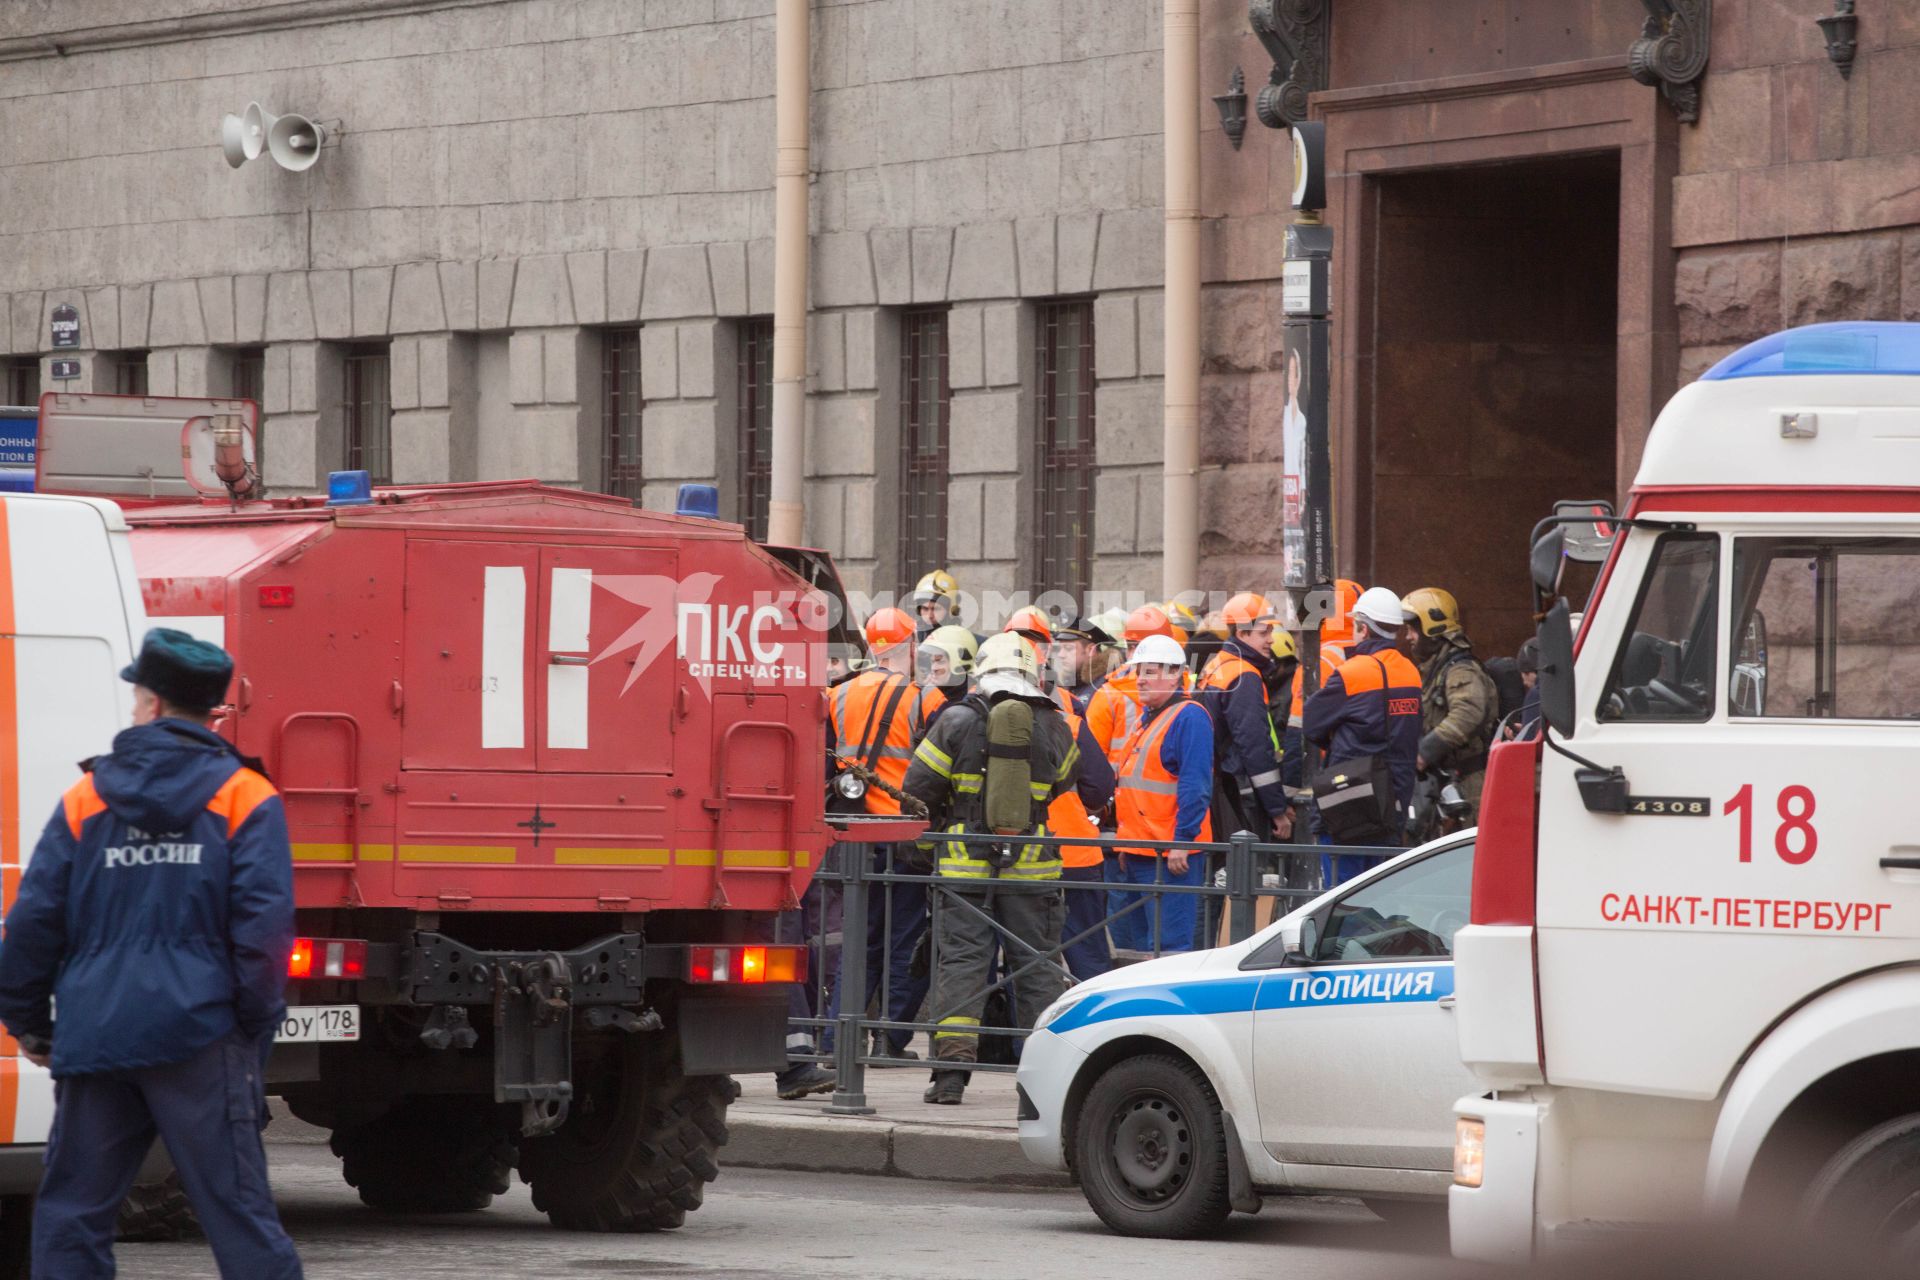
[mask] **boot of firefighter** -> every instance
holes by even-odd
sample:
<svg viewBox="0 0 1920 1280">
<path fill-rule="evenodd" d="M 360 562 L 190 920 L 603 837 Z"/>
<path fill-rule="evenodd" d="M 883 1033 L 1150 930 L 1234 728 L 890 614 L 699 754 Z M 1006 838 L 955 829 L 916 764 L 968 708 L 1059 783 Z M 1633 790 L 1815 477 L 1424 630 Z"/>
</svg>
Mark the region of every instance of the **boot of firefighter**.
<svg viewBox="0 0 1920 1280">
<path fill-rule="evenodd" d="M 970 1072 L 956 1069 L 936 1069 L 932 1074 L 932 1082 L 923 1095 L 924 1103 L 939 1105 L 961 1105 Z"/>
</svg>

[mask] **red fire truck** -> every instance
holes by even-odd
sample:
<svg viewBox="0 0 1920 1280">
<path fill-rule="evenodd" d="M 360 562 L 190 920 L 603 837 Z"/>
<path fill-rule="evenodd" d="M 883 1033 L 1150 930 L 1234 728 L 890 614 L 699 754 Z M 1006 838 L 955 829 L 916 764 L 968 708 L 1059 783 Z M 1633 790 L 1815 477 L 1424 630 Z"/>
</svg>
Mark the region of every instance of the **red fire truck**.
<svg viewBox="0 0 1920 1280">
<path fill-rule="evenodd" d="M 255 498 L 251 404 L 52 394 L 43 403 L 39 489 L 113 497 L 126 509 L 147 621 L 187 629 L 230 650 L 237 676 L 216 727 L 266 768 L 284 798 L 291 834 L 301 937 L 290 962 L 289 1013 L 268 1078 L 296 1116 L 330 1130 L 347 1179 L 376 1208 L 430 1212 L 484 1207 L 516 1164 L 538 1207 L 562 1228 L 637 1231 L 678 1226 L 714 1176 L 736 1073 L 783 1067 L 789 983 L 806 978 L 803 949 L 765 945 L 774 913 L 795 906 L 830 839 L 821 798 L 824 664 L 829 645 L 847 642 L 834 567 L 818 552 L 755 545 L 736 524 L 636 510 L 629 502 L 521 481 L 370 490 L 359 472 L 336 477 L 328 497 Z"/>
</svg>

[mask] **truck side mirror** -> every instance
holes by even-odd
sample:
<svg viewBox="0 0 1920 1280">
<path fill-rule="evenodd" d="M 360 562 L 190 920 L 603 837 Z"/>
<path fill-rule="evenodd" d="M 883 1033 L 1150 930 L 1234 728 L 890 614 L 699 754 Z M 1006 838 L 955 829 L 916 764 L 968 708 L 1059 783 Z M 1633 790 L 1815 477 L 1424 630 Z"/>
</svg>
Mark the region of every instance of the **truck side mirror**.
<svg viewBox="0 0 1920 1280">
<path fill-rule="evenodd" d="M 1537 606 L 1543 610 L 1557 594 L 1564 569 L 1565 533 L 1560 525 L 1549 525 L 1533 543 L 1529 559 L 1530 575 L 1535 589 Z"/>
<path fill-rule="evenodd" d="M 1542 716 L 1553 731 L 1564 738 L 1572 736 L 1576 715 L 1576 699 L 1573 663 L 1574 659 L 1570 608 L 1565 599 L 1555 602 L 1541 621 L 1537 635 L 1538 650 L 1537 671 Z"/>
</svg>

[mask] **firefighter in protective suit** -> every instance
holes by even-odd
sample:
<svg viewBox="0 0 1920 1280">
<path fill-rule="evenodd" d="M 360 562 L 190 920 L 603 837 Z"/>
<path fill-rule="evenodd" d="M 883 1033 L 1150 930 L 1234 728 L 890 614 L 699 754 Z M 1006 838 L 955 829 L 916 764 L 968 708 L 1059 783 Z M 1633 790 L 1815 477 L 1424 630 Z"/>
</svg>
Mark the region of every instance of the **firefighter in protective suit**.
<svg viewBox="0 0 1920 1280">
<path fill-rule="evenodd" d="M 1418 771 L 1441 767 L 1459 772 L 1459 789 L 1474 811 L 1465 819 L 1470 824 L 1476 815 L 1490 746 L 1499 718 L 1499 695 L 1491 677 L 1474 656 L 1470 640 L 1462 630 L 1456 598 L 1443 589 L 1428 587 L 1411 593 L 1403 599 L 1409 625 L 1414 632 L 1414 655 L 1421 668 L 1423 735 L 1419 743 Z"/>
<path fill-rule="evenodd" d="M 934 970 L 930 1003 L 940 1028 L 932 1038 L 936 1065 L 926 1102 L 959 1105 L 969 1074 L 965 1066 L 978 1060 L 980 1020 L 987 997 L 988 977 L 996 950 L 1003 952 L 1020 1024 L 1026 1027 L 1064 988 L 1059 962 L 1048 953 L 1058 947 L 1065 912 L 1059 882 L 1062 866 L 1059 848 L 1023 842 L 1020 836 L 1047 835 L 1048 805 L 1074 786 L 1079 754 L 1068 723 L 1041 688 L 1038 658 L 1028 640 L 1007 631 L 988 638 L 979 648 L 975 691 L 943 712 L 916 748 L 903 789 L 928 805 L 935 872 L 962 901 L 946 900 L 934 914 Z M 940 839 L 940 833 L 994 834 L 1008 839 L 991 845 Z"/>
</svg>

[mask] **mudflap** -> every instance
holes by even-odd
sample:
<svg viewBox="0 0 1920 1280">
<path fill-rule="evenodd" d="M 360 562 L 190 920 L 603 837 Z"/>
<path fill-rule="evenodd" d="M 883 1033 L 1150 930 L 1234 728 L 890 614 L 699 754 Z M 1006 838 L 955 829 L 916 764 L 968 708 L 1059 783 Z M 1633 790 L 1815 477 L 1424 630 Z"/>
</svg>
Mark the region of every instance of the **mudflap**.
<svg viewBox="0 0 1920 1280">
<path fill-rule="evenodd" d="M 677 1018 L 683 1071 L 690 1076 L 764 1073 L 782 1071 L 787 1065 L 786 1042 L 790 984 L 774 984 L 754 990 L 711 995 L 682 995 Z"/>
</svg>

